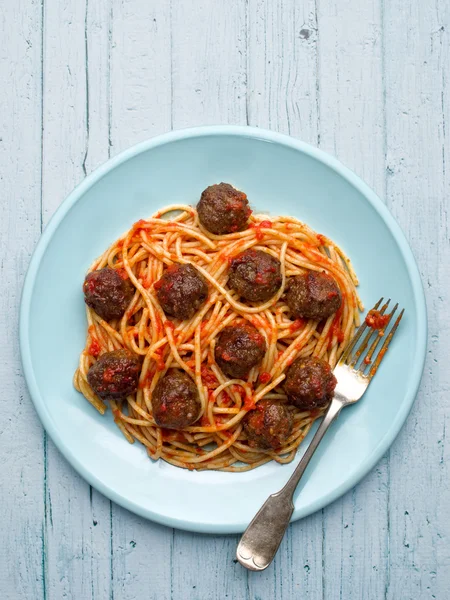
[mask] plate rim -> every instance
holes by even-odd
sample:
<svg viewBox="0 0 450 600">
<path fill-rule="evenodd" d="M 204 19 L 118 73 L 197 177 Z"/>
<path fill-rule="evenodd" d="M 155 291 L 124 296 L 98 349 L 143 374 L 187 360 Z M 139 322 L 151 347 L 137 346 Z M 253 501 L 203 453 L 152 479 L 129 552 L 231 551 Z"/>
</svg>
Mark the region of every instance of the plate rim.
<svg viewBox="0 0 450 600">
<path fill-rule="evenodd" d="M 355 473 L 334 490 L 302 509 L 295 508 L 291 522 L 307 516 L 329 505 L 352 488 L 372 470 L 392 444 L 403 426 L 415 400 L 421 380 L 426 358 L 428 323 L 424 289 L 415 257 L 401 228 L 387 207 L 373 190 L 357 175 L 337 159 L 324 151 L 288 135 L 265 129 L 247 126 L 221 125 L 217 126 L 203 126 L 176 130 L 157 136 L 134 145 L 108 160 L 86 177 L 61 203 L 42 232 L 31 258 L 23 284 L 19 316 L 19 341 L 23 372 L 32 401 L 44 428 L 67 461 L 90 485 L 114 502 L 138 515 L 167 526 L 200 533 L 241 533 L 248 523 L 236 522 L 224 524 L 199 523 L 156 513 L 123 497 L 105 484 L 89 471 L 67 447 L 52 422 L 51 417 L 40 394 L 34 375 L 28 335 L 30 308 L 37 272 L 48 245 L 61 222 L 86 191 L 113 169 L 142 152 L 183 139 L 210 136 L 227 136 L 253 138 L 286 146 L 318 160 L 332 169 L 345 179 L 361 193 L 383 220 L 397 244 L 406 266 L 413 290 L 417 313 L 418 348 L 412 368 L 410 384 L 396 417 L 375 448 Z M 259 507 L 255 506 L 255 514 Z"/>
</svg>

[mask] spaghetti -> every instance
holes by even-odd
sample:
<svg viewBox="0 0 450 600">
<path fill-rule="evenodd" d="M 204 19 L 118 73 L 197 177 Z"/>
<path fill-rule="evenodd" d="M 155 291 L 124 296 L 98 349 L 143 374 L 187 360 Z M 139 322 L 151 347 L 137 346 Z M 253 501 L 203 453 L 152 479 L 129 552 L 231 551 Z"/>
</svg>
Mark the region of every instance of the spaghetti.
<svg viewBox="0 0 450 600">
<path fill-rule="evenodd" d="M 101 414 L 105 413 L 106 405 L 92 390 L 87 381 L 88 370 L 102 353 L 125 348 L 142 358 L 138 391 L 122 402 L 110 400 L 115 422 L 130 443 L 137 440 L 143 444 L 152 460 L 162 459 L 176 466 L 191 469 L 214 469 L 228 471 L 246 471 L 272 460 L 282 463 L 290 462 L 317 417 L 321 414 L 320 410 L 303 411 L 287 404 L 287 397 L 283 390 L 286 369 L 296 358 L 313 356 L 324 360 L 334 367 L 359 322 L 359 311 L 363 309 L 356 290 L 358 281 L 348 258 L 331 240 L 291 217 L 251 216 L 247 230 L 226 235 L 213 235 L 201 227 L 196 209 L 185 205 L 171 205 L 160 211 L 148 220 L 140 220 L 93 263 L 89 272 L 108 266 L 125 274 L 135 287 L 135 293 L 122 318 L 107 322 L 87 306 L 88 331 L 86 344 L 74 377 L 74 385 Z M 242 303 L 236 293 L 227 288 L 228 268 L 232 258 L 250 248 L 264 251 L 281 261 L 282 287 L 271 299 L 259 305 Z M 181 430 L 159 428 L 152 417 L 152 394 L 158 382 L 171 367 L 181 368 L 195 381 L 201 404 L 200 418 L 193 424 Z M 324 321 L 292 319 L 283 297 L 287 278 L 302 274 L 306 270 L 321 271 L 330 274 L 338 284 L 343 299 L 340 309 Z M 183 321 L 168 320 L 157 299 L 153 285 L 162 277 L 164 268 L 174 263 L 194 265 L 207 281 L 210 289 L 207 300 L 191 319 Z M 261 364 L 252 368 L 245 380 L 226 378 L 213 358 L 217 335 L 226 327 L 243 321 L 251 323 L 266 340 L 267 350 Z M 262 398 L 276 400 L 286 404 L 293 417 L 293 429 L 285 444 L 276 450 L 264 450 L 249 446 L 242 422 L 244 417 Z"/>
</svg>

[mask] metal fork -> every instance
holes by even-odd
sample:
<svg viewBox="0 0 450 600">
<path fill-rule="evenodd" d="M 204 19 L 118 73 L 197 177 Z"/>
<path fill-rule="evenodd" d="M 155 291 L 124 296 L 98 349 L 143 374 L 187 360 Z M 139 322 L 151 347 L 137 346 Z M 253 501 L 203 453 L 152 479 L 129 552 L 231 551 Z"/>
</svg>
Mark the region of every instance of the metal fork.
<svg viewBox="0 0 450 600">
<path fill-rule="evenodd" d="M 337 380 L 337 384 L 333 398 L 316 433 L 302 458 L 288 481 L 282 489 L 268 498 L 248 526 L 241 539 L 237 549 L 237 560 L 247 569 L 261 571 L 267 568 L 274 558 L 288 525 L 294 509 L 293 494 L 314 453 L 328 428 L 343 408 L 356 402 L 362 397 L 379 366 L 395 333 L 405 310 L 402 309 L 389 332 L 387 331 L 398 308 L 397 303 L 389 315 L 389 320 L 385 328 L 385 336 L 381 331 L 368 327 L 365 320 L 345 349 L 334 371 Z M 390 299 L 378 311 L 383 315 L 389 306 Z M 378 310 L 383 301 L 382 297 L 372 310 Z M 372 361 L 379 345 L 384 338 L 383 344 Z"/>
</svg>

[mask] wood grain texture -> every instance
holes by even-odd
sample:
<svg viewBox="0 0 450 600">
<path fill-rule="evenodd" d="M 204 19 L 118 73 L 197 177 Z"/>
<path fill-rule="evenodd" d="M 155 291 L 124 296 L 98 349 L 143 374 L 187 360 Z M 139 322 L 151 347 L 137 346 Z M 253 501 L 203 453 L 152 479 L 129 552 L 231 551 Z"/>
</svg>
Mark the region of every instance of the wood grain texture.
<svg viewBox="0 0 450 600">
<path fill-rule="evenodd" d="M 97 8 L 87 0 L 82 2 L 60 2 L 56 0 L 46 0 L 44 10 L 44 78 L 42 216 L 44 226 L 61 201 L 90 171 L 108 158 L 108 83 L 107 79 L 108 57 L 108 13 L 106 5 Z M 45 559 L 46 598 L 78 598 L 89 599 L 106 597 L 111 587 L 110 550 L 110 503 L 93 489 L 72 470 L 50 441 L 45 438 L 46 451 L 46 555 Z"/>
<path fill-rule="evenodd" d="M 359 175 L 383 198 L 385 175 L 384 160 L 383 71 L 382 42 L 382 13 L 380 1 L 353 3 L 337 3 L 333 0 L 320 0 L 318 16 L 319 38 L 319 90 L 320 146 L 335 156 Z M 360 485 L 325 510 L 323 528 L 324 599 L 357 598 L 383 598 L 386 590 L 388 559 L 388 484 L 389 470 L 386 456 Z"/>
<path fill-rule="evenodd" d="M 386 120 L 386 196 L 391 210 L 402 226 L 415 252 L 427 296 L 429 329 L 428 354 L 420 392 L 409 418 L 390 454 L 389 520 L 390 526 L 390 557 L 387 599 L 450 598 L 449 556 L 450 524 L 446 515 L 450 506 L 449 451 L 445 433 L 448 428 L 450 376 L 446 364 L 450 353 L 448 305 L 450 285 L 449 261 L 450 257 L 449 215 L 450 203 L 449 143 L 450 101 L 448 82 L 448 66 L 450 62 L 450 7 L 448 3 L 416 2 L 406 13 L 402 2 L 396 0 L 385 4 L 384 16 L 385 30 L 384 52 L 386 92 L 385 106 Z M 402 55 L 401 69 L 397 58 Z"/>
<path fill-rule="evenodd" d="M 450 598 L 450 525 L 446 516 L 450 507 L 448 424 L 450 321 L 448 317 L 450 243 L 448 213 L 450 208 L 449 125 L 450 4 L 444 0 L 345 0 L 228 0 L 35 0 L 2 5 L 0 70 L 4 84 L 0 89 L 0 204 L 2 290 L 0 294 L 1 360 L 0 478 L 0 496 L 4 517 L 0 530 L 0 598 L 7 600 L 136 600 L 211 600 L 227 598 L 253 600 L 421 600 Z M 238 536 L 197 535 L 166 528 L 141 519 L 103 498 L 74 472 L 43 433 L 25 388 L 19 362 L 16 315 L 25 268 L 40 232 L 67 193 L 104 160 L 135 143 L 173 128 L 214 123 L 249 124 L 289 133 L 334 154 L 372 186 L 400 222 L 418 260 L 427 295 L 429 315 L 429 351 L 421 391 L 404 429 L 388 454 L 356 488 L 324 510 L 291 526 L 272 567 L 262 573 L 249 573 L 233 561 Z"/>
<path fill-rule="evenodd" d="M 302 3 L 279 0 L 275 2 L 267 0 L 248 0 L 248 41 L 247 64 L 248 73 L 247 94 L 248 125 L 272 129 L 298 137 L 304 141 L 317 145 L 319 130 L 319 96 L 320 74 L 318 62 L 318 32 L 316 2 L 311 0 Z"/>
<path fill-rule="evenodd" d="M 246 19 L 247 15 L 245 2 L 223 2 L 219 0 L 187 0 L 172 3 L 172 37 L 171 41 L 172 87 L 172 125 L 174 129 L 203 124 L 246 124 Z M 240 565 L 234 563 L 237 540 L 237 536 L 220 536 L 196 535 L 174 530 L 171 558 L 171 598 L 206 599 L 218 593 L 222 599 L 247 598 L 247 577 Z"/>
<path fill-rule="evenodd" d="M 45 471 L 42 429 L 29 397 L 21 370 L 19 353 L 17 312 L 25 273 L 31 254 L 40 234 L 41 173 L 42 59 L 42 12 L 38 2 L 20 1 L 2 6 L 0 23 L 4 23 L 0 53 L 0 78 L 4 84 L 0 86 L 0 272 L 2 283 L 0 298 L 0 328 L 2 343 L 0 347 L 0 375 L 2 383 L 0 433 L 0 504 L 2 508 L 2 524 L 0 528 L 0 596 L 5 600 L 29 597 L 42 598 L 45 592 L 43 570 L 45 551 L 45 527 L 44 504 Z"/>
<path fill-rule="evenodd" d="M 203 124 L 246 124 L 246 2 L 235 0 L 225 2 L 218 0 L 184 0 L 180 3 L 175 0 L 171 4 L 172 24 L 171 46 L 172 66 L 172 128 L 177 128 Z"/>
<path fill-rule="evenodd" d="M 302 3 L 265 0 L 250 0 L 248 10 L 248 52 L 247 56 L 248 74 L 247 104 L 248 124 L 276 130 L 296 136 L 316 146 L 319 139 L 319 97 L 320 73 L 318 67 L 318 35 L 316 2 L 311 1 Z M 273 564 L 264 573 L 249 573 L 248 578 L 248 588 L 249 598 L 290 598 L 303 597 L 314 600 L 323 598 L 324 575 L 322 570 L 323 554 L 323 513 L 319 513 L 294 524 L 289 528 Z"/>
<path fill-rule="evenodd" d="M 110 135 L 111 153 L 116 154 L 133 144 L 171 129 L 171 93 L 170 12 L 168 4 L 156 2 L 128 1 L 114 0 L 111 5 L 110 76 Z M 171 599 L 171 559 L 173 540 L 173 530 L 155 524 L 136 516 L 113 504 L 111 510 L 111 561 L 112 577 L 111 600 L 134 600 L 141 597 L 151 600 L 167 600 Z"/>
</svg>

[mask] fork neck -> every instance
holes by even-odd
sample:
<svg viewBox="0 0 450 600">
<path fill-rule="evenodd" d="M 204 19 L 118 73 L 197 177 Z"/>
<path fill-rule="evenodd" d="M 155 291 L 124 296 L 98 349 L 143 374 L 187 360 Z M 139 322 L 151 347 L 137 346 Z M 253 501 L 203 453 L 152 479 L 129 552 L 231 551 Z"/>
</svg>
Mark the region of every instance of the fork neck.
<svg viewBox="0 0 450 600">
<path fill-rule="evenodd" d="M 315 451 L 327 430 L 332 423 L 337 417 L 344 406 L 343 402 L 337 394 L 332 400 L 312 440 L 303 456 L 289 480 L 279 493 L 280 494 L 293 497 L 294 492 Z"/>
</svg>

